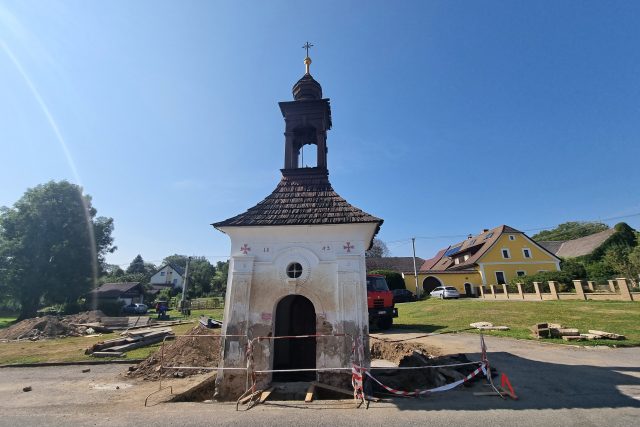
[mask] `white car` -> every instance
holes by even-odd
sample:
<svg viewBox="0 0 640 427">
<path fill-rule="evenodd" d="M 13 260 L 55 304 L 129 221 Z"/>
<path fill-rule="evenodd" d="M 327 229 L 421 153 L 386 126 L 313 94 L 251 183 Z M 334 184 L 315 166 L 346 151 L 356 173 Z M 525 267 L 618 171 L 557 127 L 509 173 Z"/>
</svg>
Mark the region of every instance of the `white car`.
<svg viewBox="0 0 640 427">
<path fill-rule="evenodd" d="M 441 299 L 452 298 L 458 299 L 461 296 L 455 287 L 447 286 L 442 286 L 436 288 L 430 293 L 431 297 L 436 297 Z"/>
</svg>

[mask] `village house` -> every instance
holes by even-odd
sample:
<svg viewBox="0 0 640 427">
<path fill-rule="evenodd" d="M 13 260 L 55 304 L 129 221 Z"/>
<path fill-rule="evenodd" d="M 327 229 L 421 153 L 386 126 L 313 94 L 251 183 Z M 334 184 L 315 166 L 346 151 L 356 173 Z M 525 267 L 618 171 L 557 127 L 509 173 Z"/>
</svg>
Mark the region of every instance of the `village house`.
<svg viewBox="0 0 640 427">
<path fill-rule="evenodd" d="M 93 290 L 88 295 L 98 301 L 107 301 L 120 302 L 124 305 L 129 305 L 133 303 L 143 303 L 144 295 L 144 290 L 140 282 L 123 282 L 119 283 L 105 283 L 98 288 Z"/>
<path fill-rule="evenodd" d="M 165 288 L 179 289 L 181 290 L 183 286 L 185 272 L 183 268 L 171 263 L 167 263 L 160 267 L 151 277 L 149 282 L 154 290 L 159 290 Z"/>
<path fill-rule="evenodd" d="M 515 277 L 529 275 L 545 271 L 560 271 L 560 259 L 530 238 L 524 233 L 506 225 L 502 225 L 490 230 L 486 229 L 476 236 L 469 235 L 467 239 L 442 249 L 432 258 L 425 261 L 418 271 L 418 284 L 422 287 L 421 292 L 428 294 L 438 286 L 452 286 L 458 289 L 461 295 L 476 296 L 480 294 L 478 287 L 493 284 L 503 284 Z M 415 276 L 413 270 L 403 272 L 406 288 L 415 292 Z"/>
<path fill-rule="evenodd" d="M 406 271 L 413 271 L 414 267 L 414 257 L 368 257 L 366 260 L 366 268 L 367 272 L 378 270 L 387 270 L 402 273 Z M 425 260 L 419 257 L 415 257 L 415 264 L 416 268 L 420 268 L 425 261 Z"/>
</svg>

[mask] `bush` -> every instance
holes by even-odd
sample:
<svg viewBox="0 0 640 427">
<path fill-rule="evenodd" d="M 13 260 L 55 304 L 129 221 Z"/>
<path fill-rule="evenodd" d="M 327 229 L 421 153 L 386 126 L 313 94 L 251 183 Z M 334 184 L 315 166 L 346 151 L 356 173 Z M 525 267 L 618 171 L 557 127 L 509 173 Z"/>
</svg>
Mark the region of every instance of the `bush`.
<svg viewBox="0 0 640 427">
<path fill-rule="evenodd" d="M 376 274 L 385 276 L 388 286 L 390 290 L 399 289 L 406 289 L 404 280 L 401 274 L 395 271 L 391 270 L 373 270 L 367 273 L 370 274 Z"/>
<path fill-rule="evenodd" d="M 576 259 L 568 258 L 570 259 L 562 259 L 561 264 L 561 271 L 566 273 L 570 275 L 572 280 L 581 280 L 587 278 L 587 272 L 584 264 Z"/>
<path fill-rule="evenodd" d="M 558 292 L 570 292 L 575 291 L 572 281 L 573 279 L 571 274 L 563 271 L 556 271 L 552 272 L 541 272 L 533 275 L 516 277 L 511 280 L 508 285 L 509 292 L 517 292 L 517 283 L 522 283 L 523 292 L 531 293 L 536 292 L 532 282 L 540 282 L 540 292 L 549 292 L 550 290 L 548 283 L 550 281 L 554 281 L 558 282 Z"/>
</svg>

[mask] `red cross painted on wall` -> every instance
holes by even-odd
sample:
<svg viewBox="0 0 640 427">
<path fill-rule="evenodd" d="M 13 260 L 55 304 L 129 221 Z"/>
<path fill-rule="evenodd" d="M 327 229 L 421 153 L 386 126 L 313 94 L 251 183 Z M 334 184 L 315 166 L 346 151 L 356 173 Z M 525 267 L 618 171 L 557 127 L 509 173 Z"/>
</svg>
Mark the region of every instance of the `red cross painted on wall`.
<svg viewBox="0 0 640 427">
<path fill-rule="evenodd" d="M 349 253 L 352 251 L 350 250 L 355 248 L 355 246 L 350 243 L 352 242 L 346 242 L 346 243 L 347 244 L 342 247 Z"/>
<path fill-rule="evenodd" d="M 251 252 L 251 248 L 245 243 L 240 249 L 243 254 L 247 255 L 250 250 Z"/>
</svg>

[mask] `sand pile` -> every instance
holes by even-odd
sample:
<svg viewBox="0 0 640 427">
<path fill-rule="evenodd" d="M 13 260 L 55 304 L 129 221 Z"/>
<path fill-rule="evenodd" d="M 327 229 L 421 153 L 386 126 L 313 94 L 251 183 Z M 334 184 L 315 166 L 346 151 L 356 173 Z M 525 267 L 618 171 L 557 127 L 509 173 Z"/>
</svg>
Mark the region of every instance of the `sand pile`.
<svg viewBox="0 0 640 427">
<path fill-rule="evenodd" d="M 87 327 L 75 325 L 79 323 L 95 322 L 105 315 L 101 311 L 97 310 L 66 316 L 45 316 L 37 318 L 26 319 L 0 331 L 0 339 L 5 340 L 23 340 L 21 339 L 35 340 L 76 336 L 81 336 L 85 335 L 87 331 Z"/>
<path fill-rule="evenodd" d="M 220 338 L 214 337 L 209 338 L 189 337 L 178 336 L 175 340 L 166 342 L 164 347 L 163 366 L 200 367 L 217 367 L 220 359 Z M 137 366 L 131 368 L 127 375 L 148 380 L 156 380 L 161 377 L 183 377 L 210 372 L 212 370 L 194 369 L 161 369 L 162 347 Z M 209 329 L 199 324 L 184 335 L 213 336 L 219 335 L 219 329 Z"/>
</svg>

